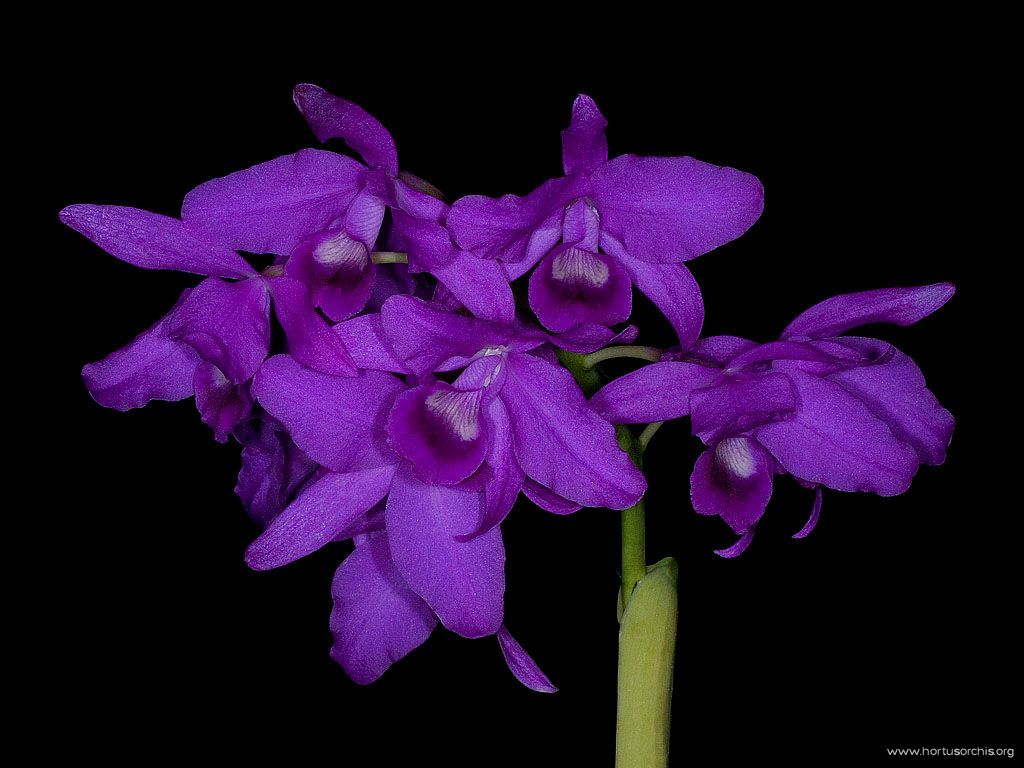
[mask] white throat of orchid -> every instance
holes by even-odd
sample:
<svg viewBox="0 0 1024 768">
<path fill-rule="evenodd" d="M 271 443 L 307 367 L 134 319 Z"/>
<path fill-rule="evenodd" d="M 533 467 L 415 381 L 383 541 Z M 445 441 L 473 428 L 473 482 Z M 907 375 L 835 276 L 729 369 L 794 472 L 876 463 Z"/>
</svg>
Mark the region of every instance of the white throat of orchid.
<svg viewBox="0 0 1024 768">
<path fill-rule="evenodd" d="M 568 248 L 557 255 L 552 262 L 551 271 L 552 277 L 557 280 L 574 286 L 598 288 L 604 286 L 608 282 L 610 275 L 609 268 L 597 255 L 574 246 Z"/>
<path fill-rule="evenodd" d="M 350 270 L 361 270 L 369 260 L 369 256 L 366 246 L 361 242 L 348 237 L 345 233 L 340 233 L 332 237 L 324 240 L 317 245 L 313 252 L 314 259 L 321 265 Z"/>
<path fill-rule="evenodd" d="M 445 390 L 437 390 L 426 397 L 425 404 L 428 411 L 442 422 L 454 436 L 463 441 L 470 442 L 476 439 L 480 433 L 479 417 L 480 403 L 482 394 L 480 390 L 459 391 Z"/>
<path fill-rule="evenodd" d="M 751 450 L 749 438 L 744 437 L 731 437 L 720 440 L 715 448 L 715 458 L 717 463 L 734 477 L 745 479 L 752 477 L 757 471 L 757 465 Z"/>
</svg>

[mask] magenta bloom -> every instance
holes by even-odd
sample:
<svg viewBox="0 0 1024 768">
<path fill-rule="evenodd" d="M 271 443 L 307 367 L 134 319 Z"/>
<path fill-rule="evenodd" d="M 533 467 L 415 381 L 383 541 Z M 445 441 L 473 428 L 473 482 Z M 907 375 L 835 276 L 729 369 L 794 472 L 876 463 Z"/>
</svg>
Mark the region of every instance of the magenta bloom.
<svg viewBox="0 0 1024 768">
<path fill-rule="evenodd" d="M 83 378 L 92 396 L 102 405 L 120 410 L 141 407 L 153 399 L 175 401 L 194 395 L 202 417 L 221 442 L 251 411 L 248 383 L 268 353 L 271 333 L 270 316 L 271 305 L 286 335 L 291 353 L 306 366 L 337 375 L 353 375 L 357 370 L 343 343 L 311 306 L 304 285 L 290 278 L 261 275 L 241 256 L 230 248 L 206 242 L 187 231 L 180 220 L 132 208 L 115 206 L 73 205 L 61 211 L 60 220 L 121 260 L 147 269 L 171 269 L 208 276 L 197 286 L 184 292 L 170 312 L 126 347 L 83 369 Z"/>
<path fill-rule="evenodd" d="M 696 463 L 691 479 L 691 497 L 697 513 L 720 516 L 740 537 L 736 545 L 718 553 L 734 557 L 746 548 L 770 498 L 774 474 L 787 473 L 817 492 L 811 517 L 796 537 L 807 536 L 816 524 L 821 504 L 821 486 L 843 491 L 869 491 L 886 497 L 906 491 L 920 464 L 942 464 L 953 431 L 953 419 L 926 387 L 924 377 L 912 360 L 891 345 L 877 339 L 840 335 L 861 324 L 884 322 L 908 326 L 935 311 L 953 296 L 954 287 L 946 283 L 915 288 L 876 290 L 833 297 L 806 310 L 787 327 L 779 341 L 759 345 L 736 337 L 712 337 L 702 340 L 684 360 L 654 363 L 610 383 L 593 397 L 590 404 L 613 423 L 641 423 L 691 416 L 692 430 L 708 447 Z"/>
<path fill-rule="evenodd" d="M 285 565 L 331 542 L 356 537 L 357 549 L 339 568 L 334 585 L 335 611 L 331 621 L 336 640 L 332 655 L 357 682 L 370 683 L 396 661 L 425 641 L 439 619 L 447 628 L 465 637 L 474 638 L 503 632 L 504 548 L 498 527 L 467 540 L 459 535 L 474 532 L 483 516 L 484 495 L 480 488 L 431 486 L 418 478 L 409 465 L 390 449 L 384 429 L 389 413 L 409 387 L 392 374 L 370 370 L 353 377 L 335 377 L 304 368 L 287 355 L 278 355 L 263 364 L 252 388 L 261 405 L 285 426 L 300 450 L 323 468 L 247 550 L 246 561 L 260 571 Z M 514 653 L 521 672 L 527 663 Z"/>
<path fill-rule="evenodd" d="M 394 213 L 392 244 L 408 251 L 410 272 L 431 272 L 471 310 L 489 316 L 495 312 L 512 312 L 512 295 L 502 270 L 449 247 L 448 236 L 439 225 L 448 206 L 422 190 L 423 182 L 398 170 L 397 151 L 388 130 L 361 108 L 314 85 L 302 84 L 294 89 L 294 101 L 319 140 L 342 139 L 363 158 L 364 163 L 338 153 L 308 148 L 202 184 L 186 196 L 181 213 L 187 227 L 204 238 L 241 251 L 276 254 L 284 264 L 285 274 L 306 284 L 315 305 L 336 322 L 363 311 L 377 286 L 379 267 L 372 259 L 388 208 Z M 423 236 L 424 247 L 407 247 Z M 389 265 L 386 269 L 404 271 L 404 265 Z M 434 246 L 439 237 L 444 251 Z"/>
<path fill-rule="evenodd" d="M 591 98 L 582 94 L 575 100 L 570 127 L 562 133 L 564 177 L 548 181 L 525 197 L 507 195 L 499 199 L 471 195 L 455 202 L 446 222 L 459 246 L 504 263 L 510 278 L 518 278 L 540 263 L 529 279 L 529 304 L 542 323 L 552 331 L 564 331 L 579 323 L 596 323 L 608 326 L 627 320 L 631 310 L 631 285 L 635 285 L 659 307 L 675 328 L 684 349 L 698 337 L 703 318 L 703 306 L 698 286 L 684 263 L 742 235 L 758 218 L 763 208 L 763 189 L 756 177 L 733 169 L 713 166 L 688 157 L 668 158 L 623 155 L 609 161 L 605 133 L 606 121 Z"/>
</svg>

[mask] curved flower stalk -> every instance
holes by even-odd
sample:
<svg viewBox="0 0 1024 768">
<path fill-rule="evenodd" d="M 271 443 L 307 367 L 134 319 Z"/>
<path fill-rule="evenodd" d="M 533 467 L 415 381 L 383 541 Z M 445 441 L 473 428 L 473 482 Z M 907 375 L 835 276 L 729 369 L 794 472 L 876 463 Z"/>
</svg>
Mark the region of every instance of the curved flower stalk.
<svg viewBox="0 0 1024 768">
<path fill-rule="evenodd" d="M 102 405 L 120 410 L 140 407 L 153 400 L 180 400 L 194 395 L 202 418 L 214 431 L 216 439 L 222 442 L 251 413 L 252 401 L 247 387 L 270 350 L 271 307 L 287 338 L 290 352 L 306 366 L 336 375 L 354 375 L 357 369 L 340 339 L 311 307 L 304 285 L 291 278 L 259 273 L 232 248 L 204 241 L 187 230 L 180 220 L 133 208 L 116 206 L 74 205 L 60 211 L 61 221 L 122 261 L 148 269 L 169 269 L 207 276 L 198 286 L 185 291 L 168 314 L 128 345 L 100 361 L 86 365 L 82 373 L 89 392 Z"/>
<path fill-rule="evenodd" d="M 523 198 L 510 195 L 495 199 L 477 195 L 456 200 L 446 221 L 459 245 L 482 256 L 504 262 L 510 278 L 526 275 L 538 263 L 529 280 L 529 304 L 543 325 L 553 331 L 563 331 L 579 323 L 616 324 L 630 316 L 632 284 L 648 296 L 673 325 L 684 350 L 697 338 L 703 319 L 703 304 L 698 286 L 684 263 L 741 236 L 759 217 L 763 208 L 763 188 L 756 177 L 731 168 L 721 168 L 687 157 L 666 158 L 623 155 L 609 161 L 605 131 L 607 122 L 590 96 L 580 95 L 573 105 L 571 125 L 561 134 L 564 176 L 547 182 Z"/>
<path fill-rule="evenodd" d="M 805 537 L 814 528 L 821 510 L 821 487 L 844 491 L 866 491 L 889 497 L 906 491 L 920 464 L 942 464 L 953 431 L 953 419 L 927 388 L 918 365 L 892 345 L 876 339 L 844 335 L 847 330 L 869 323 L 913 324 L 943 306 L 954 294 L 954 286 L 943 283 L 915 288 L 876 290 L 837 296 L 813 306 L 791 322 L 778 341 L 760 344 L 733 337 L 710 337 L 699 342 L 690 354 L 677 361 L 657 362 L 609 383 L 591 399 L 592 407 L 614 423 L 656 422 L 690 415 L 693 433 L 709 447 L 696 462 L 691 479 L 691 499 L 697 513 L 720 516 L 740 538 L 734 545 L 717 553 L 727 558 L 745 551 L 771 496 L 774 475 L 789 474 L 816 492 L 811 516 L 795 538 Z"/>
</svg>

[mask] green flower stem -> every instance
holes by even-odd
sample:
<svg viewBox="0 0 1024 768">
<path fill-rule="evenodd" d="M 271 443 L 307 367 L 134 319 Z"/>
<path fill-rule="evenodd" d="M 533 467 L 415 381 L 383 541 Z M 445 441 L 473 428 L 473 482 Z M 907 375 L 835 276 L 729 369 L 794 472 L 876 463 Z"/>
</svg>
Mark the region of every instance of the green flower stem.
<svg viewBox="0 0 1024 768">
<path fill-rule="evenodd" d="M 604 348 L 590 354 L 583 356 L 583 364 L 585 368 L 592 368 L 599 363 L 616 358 L 632 358 L 656 362 L 660 360 L 662 351 L 652 347 L 629 345 L 617 345 Z"/>
<path fill-rule="evenodd" d="M 674 558 L 667 558 L 651 567 L 639 582 L 625 606 L 620 624 L 616 734 L 616 768 L 665 768 L 668 763 L 669 741 L 671 722 L 671 701 L 678 609 L 677 593 L 678 567 Z"/>
<path fill-rule="evenodd" d="M 408 263 L 408 254 L 399 252 L 378 251 L 371 254 L 371 261 L 376 264 L 395 264 L 400 263 L 404 264 Z"/>
<path fill-rule="evenodd" d="M 646 558 L 645 511 L 643 497 L 636 504 L 622 511 L 621 515 L 622 553 L 622 595 L 623 605 L 627 604 L 635 586 L 647 573 Z M 620 447 L 628 453 L 636 466 L 641 469 L 642 448 L 634 440 L 628 427 L 624 425 L 615 427 Z"/>
</svg>

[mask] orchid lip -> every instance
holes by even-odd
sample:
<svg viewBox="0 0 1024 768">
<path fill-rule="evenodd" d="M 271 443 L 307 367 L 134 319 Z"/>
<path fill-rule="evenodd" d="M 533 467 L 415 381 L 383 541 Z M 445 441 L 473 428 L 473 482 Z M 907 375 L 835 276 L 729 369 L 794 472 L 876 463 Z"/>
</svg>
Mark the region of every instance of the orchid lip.
<svg viewBox="0 0 1024 768">
<path fill-rule="evenodd" d="M 715 449 L 715 458 L 718 465 L 735 477 L 741 479 L 748 479 L 757 473 L 757 465 L 750 448 L 748 437 L 731 437 L 720 440 Z"/>
</svg>

